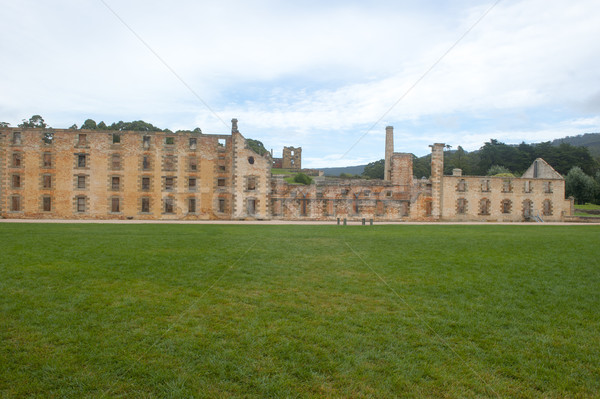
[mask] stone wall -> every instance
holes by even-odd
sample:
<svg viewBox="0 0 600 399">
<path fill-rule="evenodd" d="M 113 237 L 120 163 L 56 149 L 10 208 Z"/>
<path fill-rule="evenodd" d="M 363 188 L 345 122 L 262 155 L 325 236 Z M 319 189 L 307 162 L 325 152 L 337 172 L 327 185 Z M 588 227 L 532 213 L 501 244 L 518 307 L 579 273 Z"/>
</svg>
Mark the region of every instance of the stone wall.
<svg viewBox="0 0 600 399">
<path fill-rule="evenodd" d="M 234 168 L 234 159 L 244 158 L 246 163 L 253 153 L 257 161 L 254 173 L 258 178 L 257 214 L 265 218 L 268 214 L 269 162 L 245 147 L 245 139 L 238 133 L 231 135 L 208 135 L 192 133 L 138 132 L 120 132 L 89 130 L 4 128 L 0 130 L 0 215 L 9 218 L 114 219 L 228 219 L 245 216 L 234 200 L 246 201 L 244 194 L 237 195 L 244 181 L 251 171 L 242 167 Z M 236 141 L 237 153 L 233 151 L 232 136 Z"/>
<path fill-rule="evenodd" d="M 301 157 L 302 147 L 284 147 L 282 155 L 282 168 L 287 169 L 301 169 Z"/>
<path fill-rule="evenodd" d="M 443 199 L 442 220 L 455 221 L 515 221 L 535 220 L 538 216 L 544 221 L 563 221 L 564 217 L 572 214 L 572 201 L 564 198 L 564 188 L 565 183 L 563 179 L 537 179 L 477 176 L 443 176 Z"/>
<path fill-rule="evenodd" d="M 396 185 L 411 186 L 413 181 L 413 165 L 412 154 L 404 153 L 394 153 L 391 155 L 390 168 L 390 179 L 391 183 Z"/>
<path fill-rule="evenodd" d="M 378 221 L 433 220 L 428 212 L 427 202 L 431 202 L 431 192 L 429 184 L 420 181 L 409 186 L 398 185 L 378 180 L 327 179 L 308 186 L 286 183 L 282 177 L 274 176 L 272 180 L 271 209 L 273 219 L 294 220 L 335 220 L 339 218 L 345 218 L 350 220 L 371 219 Z"/>
<path fill-rule="evenodd" d="M 373 219 L 377 221 L 476 221 L 516 221 L 542 219 L 546 221 L 559 221 L 573 214 L 573 200 L 564 200 L 565 180 L 542 159 L 536 160 L 522 178 L 461 176 L 459 169 L 450 176 L 443 176 L 444 143 L 432 144 L 431 179 L 415 180 L 412 175 L 412 154 L 385 152 L 389 164 L 389 180 L 335 179 L 317 178 L 315 184 L 306 186 L 286 183 L 281 175 L 271 176 L 271 158 L 257 154 L 249 148 L 233 119 L 231 135 L 210 135 L 191 133 L 89 131 L 85 130 L 0 128 L 0 216 L 8 218 L 119 219 L 274 219 L 297 220 Z M 289 151 L 300 157 L 299 148 L 285 147 Z"/>
<path fill-rule="evenodd" d="M 269 157 L 264 157 L 257 154 L 247 146 L 246 141 L 240 133 L 232 133 L 233 145 L 233 166 L 234 174 L 233 188 L 234 198 L 233 219 L 270 219 L 269 200 L 271 169 L 271 161 Z"/>
</svg>

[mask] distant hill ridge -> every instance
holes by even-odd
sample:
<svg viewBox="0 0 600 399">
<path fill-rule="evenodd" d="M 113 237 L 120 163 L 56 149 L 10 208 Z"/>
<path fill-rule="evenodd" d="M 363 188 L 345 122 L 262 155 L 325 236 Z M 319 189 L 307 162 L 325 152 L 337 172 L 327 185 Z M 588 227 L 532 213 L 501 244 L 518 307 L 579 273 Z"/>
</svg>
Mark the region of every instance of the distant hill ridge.
<svg viewBox="0 0 600 399">
<path fill-rule="evenodd" d="M 323 171 L 325 176 L 338 176 L 343 173 L 354 175 L 358 175 L 362 174 L 366 165 L 359 165 L 355 166 L 341 167 L 321 168 L 318 169 Z"/>
<path fill-rule="evenodd" d="M 569 136 L 562 138 L 553 140 L 551 143 L 552 145 L 557 146 L 562 143 L 566 143 L 575 146 L 580 146 L 587 147 L 591 155 L 595 157 L 600 157 L 600 133 L 587 133 L 581 135 L 573 136 Z"/>
</svg>

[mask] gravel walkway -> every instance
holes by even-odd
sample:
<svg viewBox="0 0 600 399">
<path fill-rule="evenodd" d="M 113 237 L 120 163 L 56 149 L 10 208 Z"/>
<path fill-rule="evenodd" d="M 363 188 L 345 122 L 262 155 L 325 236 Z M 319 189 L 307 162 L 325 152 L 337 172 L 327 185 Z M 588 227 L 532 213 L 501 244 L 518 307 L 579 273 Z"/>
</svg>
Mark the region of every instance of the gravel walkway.
<svg viewBox="0 0 600 399">
<path fill-rule="evenodd" d="M 209 220 L 197 220 L 193 221 L 179 220 L 98 220 L 94 219 L 84 220 L 79 219 L 75 220 L 63 219 L 0 219 L 0 223 L 46 223 L 50 224 L 54 223 L 65 224 L 84 224 L 88 223 L 99 224 L 195 224 L 218 225 L 336 225 L 338 221 L 299 221 L 267 220 L 261 221 L 255 220 L 249 221 L 229 220 L 225 221 Z M 527 222 L 374 222 L 374 225 L 528 225 L 532 226 L 537 225 L 560 225 L 595 226 L 600 225 L 600 220 L 597 222 L 585 222 L 581 223 L 571 222 L 547 222 L 543 223 Z M 347 224 L 352 226 L 361 225 L 362 221 L 348 221 Z M 366 226 L 370 225 L 367 219 Z"/>
</svg>

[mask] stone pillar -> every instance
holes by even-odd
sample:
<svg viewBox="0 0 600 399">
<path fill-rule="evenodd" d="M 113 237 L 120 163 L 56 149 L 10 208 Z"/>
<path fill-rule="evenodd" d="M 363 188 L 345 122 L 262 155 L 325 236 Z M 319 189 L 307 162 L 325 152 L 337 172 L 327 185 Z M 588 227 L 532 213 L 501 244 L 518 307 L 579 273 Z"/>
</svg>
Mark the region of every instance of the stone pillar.
<svg viewBox="0 0 600 399">
<path fill-rule="evenodd" d="M 436 219 L 440 219 L 442 216 L 442 209 L 443 205 L 442 201 L 443 193 L 443 187 L 442 183 L 444 164 L 444 154 L 443 152 L 445 145 L 444 143 L 436 143 L 429 146 L 432 148 L 431 167 L 432 198 L 432 207 L 431 216 Z"/>
<path fill-rule="evenodd" d="M 394 151 L 393 136 L 393 126 L 387 126 L 386 129 L 385 153 L 384 170 L 384 181 L 391 181 L 391 161 L 392 155 Z"/>
</svg>

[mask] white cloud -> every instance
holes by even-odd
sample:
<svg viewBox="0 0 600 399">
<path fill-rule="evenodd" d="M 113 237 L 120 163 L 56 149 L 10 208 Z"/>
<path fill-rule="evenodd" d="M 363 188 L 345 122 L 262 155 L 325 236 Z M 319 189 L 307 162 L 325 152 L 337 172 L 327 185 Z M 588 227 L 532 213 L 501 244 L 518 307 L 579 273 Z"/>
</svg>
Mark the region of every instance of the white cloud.
<svg viewBox="0 0 600 399">
<path fill-rule="evenodd" d="M 284 145 L 303 145 L 306 166 L 324 166 L 319 160 L 337 163 L 326 155 L 344 152 L 364 134 L 364 140 L 339 163 L 381 158 L 385 125 L 397 126 L 397 150 L 424 153 L 431 141 L 445 141 L 473 149 L 493 137 L 504 141 L 541 140 L 598 130 L 598 89 L 595 83 L 600 81 L 599 2 L 590 0 L 569 3 L 532 0 L 502 2 L 395 107 L 366 135 L 367 131 L 442 54 L 490 7 L 472 0 L 448 3 L 424 2 L 417 6 L 388 1 L 369 2 L 347 1 L 289 3 L 271 0 L 206 2 L 176 1 L 167 3 L 132 0 L 107 2 L 225 122 L 238 117 L 242 132 L 278 150 Z M 201 127 L 204 132 L 225 133 L 229 129 L 217 119 L 98 0 L 59 0 L 50 4 L 26 0 L 5 4 L 0 50 L 7 61 L 0 64 L 0 120 L 15 124 L 35 113 L 42 114 L 52 126 L 65 127 L 89 117 L 107 122 L 141 119 L 171 129 Z"/>
</svg>

